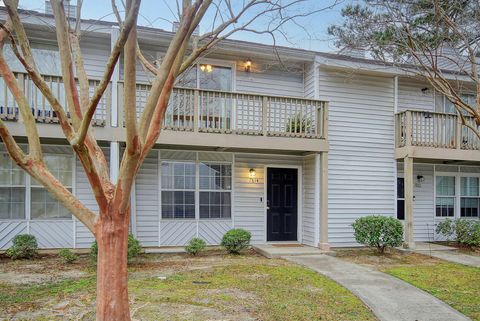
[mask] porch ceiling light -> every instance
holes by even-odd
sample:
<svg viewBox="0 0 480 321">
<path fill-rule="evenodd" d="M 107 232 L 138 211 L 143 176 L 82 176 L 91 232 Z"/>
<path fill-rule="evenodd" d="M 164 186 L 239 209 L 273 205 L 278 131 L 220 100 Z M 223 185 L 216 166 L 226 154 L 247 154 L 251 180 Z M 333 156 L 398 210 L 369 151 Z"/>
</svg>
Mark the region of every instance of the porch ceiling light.
<svg viewBox="0 0 480 321">
<path fill-rule="evenodd" d="M 203 72 L 211 73 L 213 70 L 213 69 L 212 65 L 208 64 L 201 64 L 200 66 L 200 70 Z"/>
<path fill-rule="evenodd" d="M 251 183 L 255 183 L 258 182 L 258 178 L 256 177 L 256 173 L 255 168 L 254 170 L 253 168 L 249 170 L 249 179 Z"/>
<path fill-rule="evenodd" d="M 245 72 L 249 72 L 251 71 L 252 61 L 250 59 L 246 59 L 248 60 L 245 63 Z"/>
</svg>

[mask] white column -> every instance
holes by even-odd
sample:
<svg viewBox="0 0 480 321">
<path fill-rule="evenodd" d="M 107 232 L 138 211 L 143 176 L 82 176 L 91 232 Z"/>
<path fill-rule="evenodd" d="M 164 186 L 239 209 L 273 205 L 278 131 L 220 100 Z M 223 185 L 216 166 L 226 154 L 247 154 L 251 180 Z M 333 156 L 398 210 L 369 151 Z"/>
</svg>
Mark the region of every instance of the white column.
<svg viewBox="0 0 480 321">
<path fill-rule="evenodd" d="M 317 152 L 314 159 L 314 227 L 315 225 L 314 234 L 314 244 L 320 244 L 320 231 L 321 225 L 320 227 L 321 204 L 321 194 L 320 196 L 321 190 L 321 156 Z"/>
<path fill-rule="evenodd" d="M 407 247 L 411 249 L 415 249 L 415 245 L 413 231 L 413 189 L 414 185 L 413 180 L 413 158 L 408 156 L 404 158 L 404 180 L 405 202 L 405 243 Z"/>
<path fill-rule="evenodd" d="M 120 153 L 119 142 L 113 141 L 111 142 L 110 143 L 110 178 L 111 182 L 115 184 L 117 182 L 119 171 Z"/>
<path fill-rule="evenodd" d="M 320 239 L 319 248 L 323 250 L 329 250 L 328 235 L 328 152 L 322 152 L 320 156 L 321 175 L 320 182 Z"/>
</svg>

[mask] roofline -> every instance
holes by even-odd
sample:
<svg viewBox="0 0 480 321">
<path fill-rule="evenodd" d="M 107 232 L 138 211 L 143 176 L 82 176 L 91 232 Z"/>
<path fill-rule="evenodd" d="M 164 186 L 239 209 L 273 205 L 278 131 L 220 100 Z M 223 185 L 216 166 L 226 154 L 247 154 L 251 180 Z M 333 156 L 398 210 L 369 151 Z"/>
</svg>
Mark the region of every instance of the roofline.
<svg viewBox="0 0 480 321">
<path fill-rule="evenodd" d="M 412 69 L 412 73 L 415 66 L 406 64 L 396 65 L 397 64 L 366 58 L 354 57 L 342 54 L 324 52 L 284 46 L 275 46 L 242 40 L 225 39 L 220 42 L 220 48 L 229 51 L 240 52 L 245 55 L 249 55 L 259 54 L 271 57 L 279 57 L 300 62 L 313 62 L 335 68 L 354 69 L 365 71 L 383 73 L 395 75 L 409 75 L 405 69 Z M 159 39 L 168 42 L 176 33 L 158 28 L 139 26 L 137 28 L 139 40 L 149 41 L 154 39 L 158 44 Z M 119 28 L 118 23 L 104 20 L 86 19 L 81 19 L 82 24 L 104 26 L 111 28 Z M 50 19 L 54 20 L 54 15 L 32 10 L 19 9 L 20 14 Z M 451 70 L 441 70 L 450 78 L 468 81 L 468 76 Z M 0 15 L 6 14 L 6 9 L 0 6 Z M 96 31 L 101 34 L 110 34 L 106 32 Z M 67 18 L 73 21 L 76 18 Z"/>
</svg>

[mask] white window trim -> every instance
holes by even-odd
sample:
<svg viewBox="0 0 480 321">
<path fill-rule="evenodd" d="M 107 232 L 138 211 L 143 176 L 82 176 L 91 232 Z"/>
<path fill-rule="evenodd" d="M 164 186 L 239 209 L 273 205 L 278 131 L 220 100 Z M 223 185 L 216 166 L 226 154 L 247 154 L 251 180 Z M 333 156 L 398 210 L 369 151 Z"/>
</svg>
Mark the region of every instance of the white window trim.
<svg viewBox="0 0 480 321">
<path fill-rule="evenodd" d="M 164 159 L 161 158 L 161 150 L 158 151 L 158 178 L 159 194 L 158 198 L 159 226 L 161 226 L 161 222 L 197 222 L 197 236 L 198 234 L 198 226 L 199 222 L 218 221 L 224 221 L 233 222 L 234 214 L 234 166 L 235 168 L 234 159 L 234 154 L 230 153 L 220 152 L 223 154 L 232 154 L 232 161 L 208 161 L 199 159 L 199 152 L 195 152 L 195 160 L 186 160 Z M 163 191 L 162 184 L 161 162 L 195 163 L 195 218 L 162 218 L 162 207 L 161 192 Z M 199 200 L 200 191 L 216 191 L 220 192 L 223 191 L 231 193 L 231 212 L 229 218 L 200 218 L 200 198 Z M 226 164 L 231 165 L 231 190 L 210 190 L 200 189 L 200 174 L 199 169 L 200 163 L 205 163 Z M 187 191 L 194 191 L 190 189 Z M 160 231 L 159 233 L 159 240 L 160 238 Z"/>
<path fill-rule="evenodd" d="M 233 216 L 233 178 L 234 180 L 233 173 L 233 162 L 223 161 L 199 161 L 197 156 L 197 163 L 198 183 L 197 187 L 198 195 L 198 208 L 199 206 L 198 215 L 198 219 L 201 221 L 206 221 L 231 220 Z M 230 192 L 230 218 L 200 218 L 200 192 Z M 200 181 L 200 171 L 199 171 L 201 163 L 231 165 L 231 188 L 227 190 L 228 189 L 201 189 L 199 185 Z"/>
<path fill-rule="evenodd" d="M 434 178 L 434 210 L 433 215 L 435 220 L 456 219 L 469 219 L 476 220 L 480 219 L 480 215 L 476 217 L 460 217 L 461 211 L 461 177 L 478 177 L 480 181 L 480 173 L 475 173 L 453 172 L 442 172 L 434 171 Z M 454 197 L 455 200 L 454 205 L 454 217 L 444 217 L 436 216 L 436 203 L 437 198 L 436 189 L 436 182 L 438 176 L 446 176 L 455 177 L 455 196 L 444 196 L 447 197 Z"/>
</svg>

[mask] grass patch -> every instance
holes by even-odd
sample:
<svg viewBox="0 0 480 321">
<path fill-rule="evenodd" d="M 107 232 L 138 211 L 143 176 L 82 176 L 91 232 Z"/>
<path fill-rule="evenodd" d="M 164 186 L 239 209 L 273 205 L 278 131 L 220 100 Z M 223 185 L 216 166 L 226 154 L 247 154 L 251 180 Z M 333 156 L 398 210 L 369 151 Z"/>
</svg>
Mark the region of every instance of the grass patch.
<svg viewBox="0 0 480 321">
<path fill-rule="evenodd" d="M 469 317 L 473 320 L 480 320 L 480 306 L 479 302 L 480 298 L 480 269 L 452 263 L 439 263 L 433 266 L 427 265 L 403 266 L 386 269 L 385 272 L 403 280 L 431 294 Z"/>
<path fill-rule="evenodd" d="M 376 320 L 375 316 L 358 298 L 336 283 L 310 270 L 282 260 L 270 260 L 254 255 L 188 257 L 187 256 L 147 258 L 130 268 L 129 289 L 133 318 L 143 320 L 262 320 L 268 321 L 297 320 Z M 66 279 L 34 285 L 28 284 L 0 283 L 0 314 L 12 318 L 35 320 L 94 320 L 95 277 L 92 272 L 86 277 L 75 279 Z M 168 276 L 161 280 L 159 276 Z"/>
</svg>

